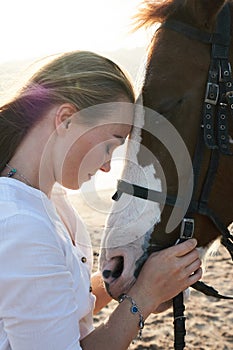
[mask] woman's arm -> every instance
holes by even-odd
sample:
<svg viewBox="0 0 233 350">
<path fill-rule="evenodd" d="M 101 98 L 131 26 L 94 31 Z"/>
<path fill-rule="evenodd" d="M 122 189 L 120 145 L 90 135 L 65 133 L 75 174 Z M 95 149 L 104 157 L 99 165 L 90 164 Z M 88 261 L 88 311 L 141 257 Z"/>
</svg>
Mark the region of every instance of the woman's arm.
<svg viewBox="0 0 233 350">
<path fill-rule="evenodd" d="M 196 245 L 196 240 L 192 239 L 178 245 L 150 255 L 148 259 L 145 263 L 135 283 L 128 293 L 129 296 L 134 299 L 145 319 L 164 302 L 171 299 L 201 278 L 202 272 L 200 267 L 201 263 L 198 254 L 197 250 L 194 249 Z M 139 313 L 133 314 L 130 309 L 132 305 L 129 299 L 125 299 L 122 303 L 118 305 L 109 318 L 105 323 L 96 329 L 81 341 L 82 350 L 110 350 L 126 350 L 132 340 L 137 334 L 139 327 Z"/>
<path fill-rule="evenodd" d="M 92 292 L 96 297 L 96 301 L 94 311 L 94 315 L 95 315 L 112 300 L 112 299 L 105 289 L 104 283 L 100 271 L 98 271 L 93 274 L 91 279 L 92 287 Z M 165 311 L 169 308 L 172 307 L 172 299 L 160 304 L 157 309 L 153 311 L 154 315 Z"/>
<path fill-rule="evenodd" d="M 94 314 L 96 314 L 112 300 L 112 299 L 107 292 L 104 286 L 104 283 L 100 272 L 98 271 L 92 275 L 91 282 L 92 288 L 92 292 L 96 297 L 96 301 L 95 305 Z"/>
</svg>

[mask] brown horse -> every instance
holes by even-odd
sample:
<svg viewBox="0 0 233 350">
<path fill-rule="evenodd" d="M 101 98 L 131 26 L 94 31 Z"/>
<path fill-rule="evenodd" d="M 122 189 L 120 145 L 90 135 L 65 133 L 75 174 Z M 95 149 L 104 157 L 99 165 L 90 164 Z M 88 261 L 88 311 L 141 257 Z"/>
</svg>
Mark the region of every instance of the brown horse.
<svg viewBox="0 0 233 350">
<path fill-rule="evenodd" d="M 165 0 L 163 1 L 146 1 L 138 16 L 139 26 L 160 23 L 149 46 L 145 77 L 142 88 L 143 108 L 139 103 L 136 108 L 135 123 L 128 145 L 125 165 L 118 191 L 118 200 L 114 205 L 107 221 L 102 242 L 100 265 L 109 292 L 115 297 L 128 290 L 135 280 L 138 271 L 150 252 L 174 244 L 181 235 L 190 236 L 193 230 L 201 252 L 206 252 L 214 242 L 222 236 L 222 241 L 232 252 L 232 239 L 227 228 L 232 221 L 233 215 L 233 124 L 232 103 L 233 92 L 230 66 L 233 62 L 233 42 L 227 34 L 232 34 L 232 23 L 227 20 L 233 16 L 233 2 L 221 0 Z M 217 19 L 223 8 L 223 17 L 218 24 Z"/>
</svg>

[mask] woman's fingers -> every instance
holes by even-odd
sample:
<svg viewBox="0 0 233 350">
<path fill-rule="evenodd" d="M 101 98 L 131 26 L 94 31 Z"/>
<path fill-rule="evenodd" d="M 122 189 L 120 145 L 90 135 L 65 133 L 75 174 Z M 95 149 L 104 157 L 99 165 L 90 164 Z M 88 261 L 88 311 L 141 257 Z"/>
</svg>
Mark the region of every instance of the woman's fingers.
<svg viewBox="0 0 233 350">
<path fill-rule="evenodd" d="M 184 290 L 199 280 L 202 274 L 201 263 L 198 252 L 196 248 L 197 242 L 195 239 L 190 239 L 180 244 L 151 254 L 145 263 L 140 273 L 136 282 L 142 287 L 143 285 L 143 295 L 146 296 L 146 303 L 153 305 L 153 310 L 157 309 L 160 310 L 158 306 L 167 300 L 171 299 L 180 292 Z"/>
<path fill-rule="evenodd" d="M 181 257 L 187 254 L 196 248 L 197 242 L 197 240 L 195 239 L 189 239 L 177 245 L 172 247 L 174 250 L 174 252 L 177 257 Z"/>
<path fill-rule="evenodd" d="M 187 275 L 189 276 L 199 269 L 201 265 L 201 261 L 198 257 L 196 260 L 192 261 L 192 263 L 186 267 Z"/>
<path fill-rule="evenodd" d="M 189 281 L 188 286 L 190 286 L 199 280 L 200 280 L 200 279 L 202 276 L 202 269 L 201 267 L 197 269 L 194 273 L 189 276 L 188 283 Z"/>
<path fill-rule="evenodd" d="M 201 265 L 201 261 L 199 257 L 198 251 L 196 249 L 192 251 L 183 256 L 179 257 L 176 257 L 176 261 L 178 269 L 183 269 L 184 273 L 188 276 L 190 275 L 198 269 Z"/>
</svg>

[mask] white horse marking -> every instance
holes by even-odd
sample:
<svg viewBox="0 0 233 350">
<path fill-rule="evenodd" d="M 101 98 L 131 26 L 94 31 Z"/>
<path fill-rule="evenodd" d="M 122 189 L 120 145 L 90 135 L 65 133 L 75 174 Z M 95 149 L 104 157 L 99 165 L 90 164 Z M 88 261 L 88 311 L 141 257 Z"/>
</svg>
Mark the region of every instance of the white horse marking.
<svg viewBox="0 0 233 350">
<path fill-rule="evenodd" d="M 122 274 L 114 283 L 111 275 L 106 278 L 106 282 L 111 282 L 111 293 L 114 294 L 113 287 L 115 282 L 116 295 L 119 286 L 119 290 L 127 290 L 134 281 L 135 262 L 141 258 L 147 249 L 150 235 L 153 231 L 154 225 L 160 221 L 161 211 L 160 206 L 158 203 L 138 198 L 124 193 L 119 200 L 113 204 L 111 211 L 105 226 L 105 230 L 101 244 L 100 269 L 104 271 L 116 270 L 120 260 L 115 257 L 123 257 L 124 263 Z M 138 164 L 137 155 L 141 146 L 141 130 L 144 124 L 144 114 L 142 114 L 143 109 L 136 105 L 134 125 L 130 138 L 128 141 L 124 170 L 122 174 L 122 179 L 141 186 L 154 189 L 158 191 L 162 191 L 161 180 L 156 177 L 156 171 L 153 163 L 144 167 Z M 146 155 L 152 156 L 149 150 L 144 150 Z"/>
</svg>

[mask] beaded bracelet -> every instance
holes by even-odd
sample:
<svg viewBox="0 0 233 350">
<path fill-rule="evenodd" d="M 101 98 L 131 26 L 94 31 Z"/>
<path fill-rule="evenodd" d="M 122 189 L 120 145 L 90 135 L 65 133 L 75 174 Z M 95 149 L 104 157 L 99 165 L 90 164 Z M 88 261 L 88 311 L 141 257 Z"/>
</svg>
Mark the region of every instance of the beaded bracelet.
<svg viewBox="0 0 233 350">
<path fill-rule="evenodd" d="M 130 310 L 132 314 L 139 314 L 139 325 L 138 323 L 139 329 L 138 337 L 141 341 L 142 337 L 142 330 L 144 327 L 144 319 L 142 314 L 136 303 L 133 298 L 126 294 L 122 294 L 118 299 L 119 303 L 121 303 L 126 299 L 127 299 L 131 302 L 131 306 Z"/>
</svg>

